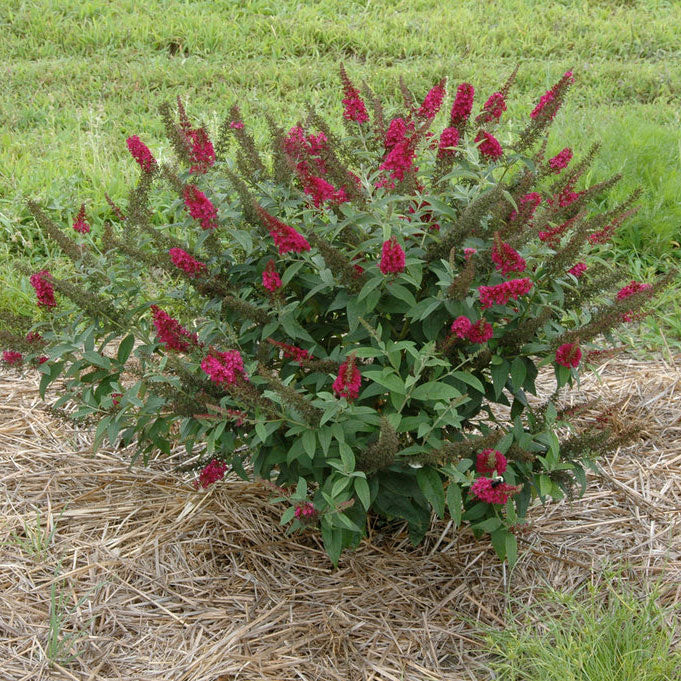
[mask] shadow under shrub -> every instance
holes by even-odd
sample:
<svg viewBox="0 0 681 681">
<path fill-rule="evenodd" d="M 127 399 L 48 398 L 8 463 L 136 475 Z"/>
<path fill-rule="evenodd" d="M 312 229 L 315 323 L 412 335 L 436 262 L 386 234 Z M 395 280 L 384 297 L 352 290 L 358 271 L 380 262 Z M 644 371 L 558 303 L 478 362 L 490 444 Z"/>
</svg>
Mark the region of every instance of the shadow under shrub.
<svg viewBox="0 0 681 681">
<path fill-rule="evenodd" d="M 611 432 L 604 418 L 582 433 L 569 430 L 569 415 L 555 406 L 559 389 L 605 355 L 595 343 L 614 326 L 640 318 L 642 308 L 667 281 L 622 284 L 597 257 L 621 223 L 635 212 L 636 193 L 607 214 L 588 207 L 619 178 L 577 190 L 598 146 L 576 160 L 570 147 L 547 155 L 545 135 L 574 79 L 569 71 L 543 96 L 524 122 L 504 121 L 505 102 L 515 74 L 474 113 L 474 87 L 459 84 L 452 105 L 444 108 L 445 81 L 434 86 L 420 104 L 402 84 L 402 109 L 384 108 L 365 84 L 360 92 L 341 67 L 345 131 L 332 130 L 314 109 L 288 131 L 270 120 L 271 149 L 260 152 L 235 105 L 222 126 L 215 148 L 204 127 L 193 125 L 181 104 L 160 110 L 178 165 L 160 165 L 138 136 L 128 138 L 128 148 L 140 167 L 140 178 L 123 209 L 111 203 L 111 220 L 102 234 L 93 234 L 83 206 L 69 236 L 35 203 L 28 205 L 40 226 L 73 263 L 73 276 L 57 279 L 46 269 L 29 274 L 46 321 L 4 336 L 7 364 L 40 363 L 41 390 L 60 377 L 65 387 L 56 407 L 76 401 L 75 418 L 96 422 L 95 441 L 137 442 L 140 456 L 181 442 L 199 473 L 195 485 L 204 489 L 230 472 L 246 477 L 246 469 L 269 481 L 286 506 L 281 521 L 292 529 L 318 525 L 332 562 L 363 537 L 367 512 L 407 521 L 414 544 L 423 539 L 433 513 L 471 524 L 476 537 L 488 533 L 499 556 L 514 563 L 518 551 L 514 533 L 533 498 L 559 498 L 585 483 L 584 467 L 594 456 L 635 436 L 633 429 Z M 529 405 L 539 368 L 550 363 L 556 372 L 556 394 L 539 407 Z M 175 195 L 175 220 L 162 228 L 151 224 L 151 197 Z"/>
</svg>

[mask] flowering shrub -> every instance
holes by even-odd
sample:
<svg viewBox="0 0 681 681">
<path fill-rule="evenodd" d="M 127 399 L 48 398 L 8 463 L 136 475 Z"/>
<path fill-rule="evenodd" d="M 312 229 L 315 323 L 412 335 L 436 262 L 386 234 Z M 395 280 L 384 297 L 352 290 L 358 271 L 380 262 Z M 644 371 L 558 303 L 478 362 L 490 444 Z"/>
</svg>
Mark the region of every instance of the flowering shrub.
<svg viewBox="0 0 681 681">
<path fill-rule="evenodd" d="M 287 505 L 281 520 L 291 528 L 318 527 L 332 562 L 364 535 L 368 514 L 407 521 L 413 543 L 422 541 L 433 514 L 469 524 L 477 537 L 488 533 L 500 558 L 517 559 L 515 532 L 533 498 L 561 498 L 575 481 L 584 487 L 584 466 L 591 456 L 632 436 L 627 430 L 570 430 L 554 399 L 531 402 L 539 367 L 552 364 L 559 390 L 599 357 L 595 343 L 615 325 L 630 319 L 665 284 L 630 283 L 617 293 L 618 274 L 588 260 L 632 211 L 636 195 L 608 213 L 590 212 L 588 205 L 618 179 L 575 191 L 597 149 L 575 162 L 570 147 L 547 160 L 545 135 L 574 79 L 568 71 L 519 124 L 504 119 L 512 77 L 474 113 L 474 86 L 460 83 L 449 111 L 444 80 L 430 89 L 420 105 L 403 86 L 404 108 L 389 113 L 368 88 L 357 88 L 341 69 L 344 136 L 335 133 L 315 111 L 288 131 L 270 120 L 273 143 L 267 156 L 258 150 L 238 107 L 231 107 L 214 148 L 205 129 L 193 127 L 180 101 L 176 114 L 166 105 L 161 111 L 179 166 L 160 164 L 138 135 L 126 142 L 141 175 L 125 210 L 111 203 L 111 219 L 103 231 L 87 226 L 83 207 L 69 236 L 34 203 L 29 206 L 43 230 L 75 265 L 72 278 L 56 279 L 47 268 L 30 276 L 43 317 L 40 349 L 16 335 L 3 360 L 12 365 L 46 352 L 51 360 L 40 365 L 42 390 L 61 376 L 65 384 L 57 406 L 75 400 L 77 417 L 98 419 L 94 441 L 136 442 L 143 457 L 181 442 L 199 473 L 195 486 L 204 490 L 230 473 L 265 478 Z M 150 224 L 152 194 L 175 195 L 174 219 L 162 229 Z"/>
</svg>

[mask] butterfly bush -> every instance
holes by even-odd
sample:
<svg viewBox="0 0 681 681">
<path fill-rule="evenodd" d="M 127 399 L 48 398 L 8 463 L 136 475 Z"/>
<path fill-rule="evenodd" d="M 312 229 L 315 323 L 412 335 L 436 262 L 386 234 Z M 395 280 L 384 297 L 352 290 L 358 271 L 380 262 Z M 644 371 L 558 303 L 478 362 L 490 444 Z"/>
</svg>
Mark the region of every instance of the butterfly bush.
<svg viewBox="0 0 681 681">
<path fill-rule="evenodd" d="M 30 276 L 42 320 L 30 330 L 41 338 L 36 348 L 18 333 L 3 355 L 4 364 L 23 368 L 24 356 L 42 372 L 41 389 L 62 378 L 59 405 L 75 401 L 79 418 L 96 418 L 95 445 L 107 440 L 133 446 L 145 460 L 155 451 L 183 453 L 186 471 L 196 471 L 195 495 L 232 475 L 263 479 L 275 492 L 287 530 L 319 531 L 332 562 L 364 537 L 368 523 L 403 519 L 415 545 L 427 536 L 434 515 L 471 528 L 476 538 L 487 534 L 501 559 L 517 560 L 516 532 L 533 500 L 559 499 L 576 484 L 584 490 L 586 464 L 634 434 L 628 429 L 573 427 L 557 401 L 561 389 L 608 355 L 599 342 L 616 325 L 631 322 L 666 282 L 621 282 L 600 257 L 620 223 L 635 211 L 636 194 L 605 213 L 594 208 L 618 178 L 580 189 L 597 148 L 580 155 L 568 146 L 547 155 L 546 135 L 575 79 L 569 71 L 517 120 L 506 119 L 507 103 L 514 76 L 476 104 L 473 84 L 425 83 L 416 98 L 402 82 L 403 104 L 383 103 L 367 86 L 357 87 L 341 68 L 337 122 L 330 124 L 313 108 L 295 124 L 268 119 L 272 142 L 259 149 L 238 106 L 231 107 L 213 145 L 206 128 L 191 121 L 181 102 L 160 110 L 176 159 L 161 165 L 136 133 L 126 143 L 140 174 L 123 209 L 107 198 L 112 212 L 103 227 L 86 222 L 82 208 L 73 229 L 56 224 L 35 202 L 28 203 L 39 225 L 73 263 L 72 276 L 57 278 L 48 264 Z M 553 371 L 556 391 L 548 400 L 535 396 L 540 368 Z M 175 206 L 170 213 L 154 215 L 154 205 Z"/>
</svg>

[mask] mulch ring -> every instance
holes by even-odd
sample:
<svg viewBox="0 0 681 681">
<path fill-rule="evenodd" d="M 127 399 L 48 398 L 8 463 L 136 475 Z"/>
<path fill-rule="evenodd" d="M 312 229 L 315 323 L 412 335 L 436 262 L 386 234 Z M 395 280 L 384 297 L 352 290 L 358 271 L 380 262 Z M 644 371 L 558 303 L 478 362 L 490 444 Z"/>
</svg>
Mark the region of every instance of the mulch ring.
<svg viewBox="0 0 681 681">
<path fill-rule="evenodd" d="M 571 591 L 602 579 L 604 569 L 618 565 L 628 581 L 643 591 L 655 581 L 666 605 L 681 600 L 681 359 L 672 365 L 661 361 L 612 360 L 601 368 L 601 376 L 583 378 L 580 394 L 618 405 L 613 418 L 641 424 L 640 440 L 601 462 L 602 475 L 590 475 L 584 498 L 535 506 L 521 540 L 521 558 L 512 572 L 499 562 L 484 540 L 476 541 L 468 531 L 455 531 L 447 521 L 434 521 L 424 545 L 413 548 L 402 525 L 380 530 L 374 525 L 357 551 L 343 554 L 338 570 L 332 570 L 315 533 L 286 537 L 278 522 L 280 509 L 267 503 L 272 494 L 263 484 L 229 480 L 199 493 L 163 459 L 129 468 L 129 452 L 104 449 L 92 454 L 90 434 L 53 417 L 39 398 L 35 374 L 0 376 L 3 401 L 0 417 L 0 480 L 3 502 L 0 528 L 0 652 L 3 679 L 101 681 L 364 680 L 371 681 L 488 679 L 487 656 L 478 625 L 502 626 L 512 597 L 514 607 L 536 601 L 547 586 Z M 51 664 L 50 614 L 61 619 L 60 635 L 83 634 L 69 648 L 77 656 L 68 663 Z M 550 393 L 552 378 L 547 375 L 543 386 Z"/>
</svg>

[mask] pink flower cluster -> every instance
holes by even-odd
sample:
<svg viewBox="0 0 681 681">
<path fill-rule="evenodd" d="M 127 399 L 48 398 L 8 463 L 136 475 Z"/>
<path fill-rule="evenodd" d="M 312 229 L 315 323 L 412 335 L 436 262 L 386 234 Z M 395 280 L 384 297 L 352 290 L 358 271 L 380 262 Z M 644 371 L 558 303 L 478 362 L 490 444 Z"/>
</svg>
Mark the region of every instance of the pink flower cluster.
<svg viewBox="0 0 681 681">
<path fill-rule="evenodd" d="M 477 249 L 473 248 L 468 248 L 468 247 L 463 249 L 465 259 L 468 260 L 477 252 Z"/>
<path fill-rule="evenodd" d="M 391 273 L 396 274 L 405 271 L 405 254 L 403 249 L 394 237 L 383 243 L 381 259 L 379 267 L 381 272 L 385 275 Z"/>
<path fill-rule="evenodd" d="M 481 123 L 487 123 L 497 121 L 499 120 L 503 112 L 507 110 L 506 103 L 503 94 L 499 92 L 494 92 L 484 104 L 482 113 L 476 118 L 476 122 Z"/>
<path fill-rule="evenodd" d="M 386 186 L 389 188 L 394 188 L 395 184 L 403 180 L 408 172 L 415 172 L 419 169 L 414 165 L 415 155 L 415 150 L 412 140 L 405 138 L 394 145 L 389 151 L 379 169 L 389 172 L 389 176 L 376 183 L 376 187 Z"/>
<path fill-rule="evenodd" d="M 512 272 L 523 272 L 526 268 L 526 262 L 524 258 L 508 244 L 498 239 L 492 249 L 491 257 L 497 269 L 505 276 Z"/>
<path fill-rule="evenodd" d="M 390 150 L 397 144 L 405 140 L 407 136 L 415 131 L 415 127 L 413 122 L 406 122 L 402 117 L 397 117 L 392 119 L 386 132 L 384 142 L 386 150 Z"/>
<path fill-rule="evenodd" d="M 460 316 L 451 324 L 450 331 L 459 338 L 467 340 L 473 343 L 483 344 L 493 337 L 493 326 L 482 318 L 473 324 L 466 316 Z"/>
<path fill-rule="evenodd" d="M 192 184 L 188 184 L 184 189 L 183 195 L 185 206 L 192 218 L 196 219 L 204 230 L 214 229 L 218 226 L 217 217 L 217 210 L 205 194 Z"/>
<path fill-rule="evenodd" d="M 81 204 L 80 209 L 73 224 L 73 229 L 77 232 L 83 234 L 89 233 L 91 229 L 90 225 L 86 219 L 85 204 Z"/>
<path fill-rule="evenodd" d="M 530 278 L 520 278 L 506 281 L 500 284 L 489 286 L 480 286 L 478 289 L 481 305 L 483 309 L 496 305 L 504 305 L 511 299 L 517 300 L 520 296 L 528 294 L 534 285 Z"/>
<path fill-rule="evenodd" d="M 186 329 L 175 319 L 169 316 L 166 312 L 156 305 L 152 305 L 151 308 L 154 326 L 156 330 L 157 338 L 168 350 L 174 350 L 180 352 L 188 352 L 193 346 L 198 345 L 198 338 L 196 334 L 192 334 Z"/>
<path fill-rule="evenodd" d="M 494 480 L 484 477 L 475 480 L 471 487 L 471 491 L 476 497 L 485 502 L 492 504 L 504 504 L 508 501 L 509 497 L 520 491 L 521 487 L 512 485 Z"/>
<path fill-rule="evenodd" d="M 566 147 L 560 152 L 555 156 L 549 159 L 548 163 L 553 172 L 557 174 L 568 165 L 573 156 L 573 153 L 571 149 Z"/>
<path fill-rule="evenodd" d="M 335 206 L 350 200 L 344 187 L 337 189 L 331 184 L 322 178 L 312 175 L 301 175 L 301 181 L 304 192 L 311 197 L 316 208 L 321 207 L 324 202 L 329 201 Z"/>
<path fill-rule="evenodd" d="M 422 104 L 417 113 L 419 117 L 427 119 L 433 119 L 440 110 L 446 91 L 443 81 L 441 83 L 433 87 L 427 94 Z"/>
<path fill-rule="evenodd" d="M 556 196 L 548 199 L 547 201 L 550 206 L 557 206 L 561 208 L 564 208 L 569 206 L 581 197 L 584 192 L 575 192 L 573 183 L 568 183 Z"/>
<path fill-rule="evenodd" d="M 632 296 L 639 292 L 651 289 L 652 287 L 650 284 L 639 282 L 632 280 L 630 283 L 619 290 L 616 296 L 616 300 L 623 300 Z"/>
<path fill-rule="evenodd" d="M 244 124 L 242 121 L 238 120 L 234 120 L 230 122 L 230 128 L 236 130 L 242 129 L 244 128 Z"/>
<path fill-rule="evenodd" d="M 23 361 L 23 356 L 21 352 L 14 351 L 8 350 L 4 350 L 2 356 L 3 360 L 6 364 L 11 366 L 20 365 Z"/>
<path fill-rule="evenodd" d="M 538 236 L 541 241 L 548 243 L 552 247 L 554 247 L 558 244 L 559 238 L 563 233 L 571 228 L 579 216 L 576 216 L 555 227 L 547 229 L 548 230 L 539 231 Z"/>
<path fill-rule="evenodd" d="M 338 374 L 333 384 L 333 389 L 338 397 L 344 397 L 348 400 L 356 399 L 359 395 L 359 391 L 361 386 L 361 375 L 356 365 L 356 361 L 354 355 L 350 355 L 347 360 L 340 365 Z"/>
<path fill-rule="evenodd" d="M 478 148 L 480 154 L 485 158 L 492 160 L 497 160 L 503 156 L 503 150 L 500 144 L 496 138 L 486 131 L 480 130 L 475 138 L 475 142 L 479 143 Z"/>
<path fill-rule="evenodd" d="M 207 134 L 206 130 L 202 127 L 197 129 L 190 129 L 186 134 L 189 150 L 189 155 L 192 165 L 190 169 L 190 173 L 202 174 L 207 172 L 207 170 L 215 164 L 215 153 L 213 145 Z"/>
<path fill-rule="evenodd" d="M 171 260 L 175 266 L 183 271 L 190 277 L 194 277 L 205 272 L 207 268 L 205 264 L 193 258 L 190 254 L 179 248 L 175 247 L 169 250 L 169 253 Z"/>
<path fill-rule="evenodd" d="M 312 358 L 311 357 L 310 353 L 306 350 L 299 347 L 269 338 L 268 337 L 268 342 L 282 350 L 284 357 L 293 359 L 299 362 Z"/>
<path fill-rule="evenodd" d="M 354 87 L 347 75 L 346 78 L 342 78 L 343 82 L 344 97 L 342 101 L 344 108 L 343 117 L 347 120 L 353 121 L 361 124 L 367 122 L 369 119 L 365 104 L 361 97 L 358 89 Z"/>
<path fill-rule="evenodd" d="M 560 107 L 560 103 L 552 104 L 554 101 L 565 88 L 575 80 L 571 71 L 567 71 L 559 81 L 549 90 L 542 96 L 530 115 L 532 119 L 539 117 L 546 110 L 552 121 Z"/>
<path fill-rule="evenodd" d="M 502 453 L 497 450 L 491 449 L 486 449 L 477 455 L 475 468 L 478 473 L 485 475 L 490 475 L 495 472 L 500 475 L 506 471 L 507 467 L 507 459 Z"/>
<path fill-rule="evenodd" d="M 247 379 L 244 369 L 243 360 L 239 352 L 235 350 L 223 352 L 212 349 L 208 355 L 202 360 L 201 365 L 202 370 L 207 374 L 213 383 L 231 385 L 237 382 L 239 378 Z"/>
<path fill-rule="evenodd" d="M 456 127 L 447 127 L 442 132 L 440 136 L 437 155 L 438 159 L 451 158 L 456 154 L 456 148 L 459 143 L 459 133 Z"/>
<path fill-rule="evenodd" d="M 525 224 L 530 222 L 534 216 L 536 210 L 541 203 L 542 199 L 540 194 L 536 192 L 531 192 L 521 197 L 518 203 L 519 212 L 512 211 L 509 217 L 510 222 L 520 219 L 521 223 Z"/>
<path fill-rule="evenodd" d="M 197 490 L 199 486 L 204 489 L 216 482 L 223 479 L 228 467 L 226 463 L 213 459 L 200 471 L 198 479 L 194 481 L 194 486 Z"/>
<path fill-rule="evenodd" d="M 51 275 L 48 270 L 43 270 L 32 275 L 29 280 L 31 285 L 35 290 L 38 301 L 38 306 L 51 307 L 56 307 L 56 302 L 54 296 L 54 288 L 51 282 Z"/>
<path fill-rule="evenodd" d="M 279 254 L 283 255 L 290 252 L 300 253 L 306 251 L 310 251 L 310 244 L 305 238 L 292 227 L 284 223 L 268 213 L 259 206 L 257 211 L 267 229 L 279 250 Z"/>
<path fill-rule="evenodd" d="M 467 121 L 470 116 L 472 110 L 474 97 L 474 88 L 471 84 L 465 83 L 461 83 L 457 89 L 457 93 L 454 100 L 450 114 L 450 125 L 460 129 Z"/>
<path fill-rule="evenodd" d="M 558 347 L 555 354 L 555 360 L 557 364 L 567 368 L 578 368 L 582 356 L 582 352 L 578 344 L 566 343 Z"/>
<path fill-rule="evenodd" d="M 263 287 L 273 294 L 283 285 L 280 277 L 275 268 L 275 263 L 273 259 L 270 259 L 267 264 L 262 274 L 262 283 Z"/>
<path fill-rule="evenodd" d="M 143 172 L 148 173 L 155 171 L 158 166 L 157 162 L 149 149 L 140 139 L 136 134 L 127 139 L 126 144 L 133 158 L 139 165 Z"/>
<path fill-rule="evenodd" d="M 298 172 L 304 176 L 315 174 L 325 175 L 327 171 L 321 155 L 326 148 L 328 142 L 326 137 L 323 133 L 306 135 L 304 129 L 299 125 L 291 128 L 284 141 L 284 151 L 296 165 Z"/>
<path fill-rule="evenodd" d="M 306 502 L 302 505 L 297 506 L 294 512 L 294 516 L 299 519 L 310 519 L 316 515 L 316 510 L 314 506 L 311 502 Z"/>
<path fill-rule="evenodd" d="M 587 265 L 583 262 L 579 262 L 569 269 L 568 273 L 576 277 L 576 278 L 580 278 L 584 274 L 587 269 Z"/>
</svg>

